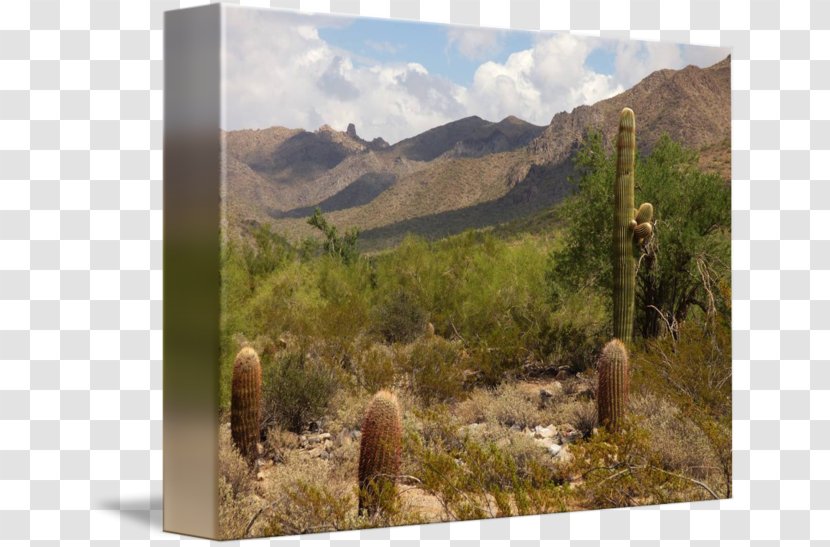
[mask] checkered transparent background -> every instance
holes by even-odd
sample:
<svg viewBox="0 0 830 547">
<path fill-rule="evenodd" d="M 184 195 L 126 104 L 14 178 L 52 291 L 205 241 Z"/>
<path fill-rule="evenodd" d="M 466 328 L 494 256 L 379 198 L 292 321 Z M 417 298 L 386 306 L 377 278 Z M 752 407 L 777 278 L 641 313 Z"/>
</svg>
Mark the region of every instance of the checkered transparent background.
<svg viewBox="0 0 830 547">
<path fill-rule="evenodd" d="M 161 405 L 162 11 L 180 7 L 179 1 L 14 1 L 0 3 L 0 540 L 145 540 L 196 541 L 161 532 Z M 516 28 L 567 30 L 608 37 L 674 41 L 733 47 L 734 500 L 305 536 L 296 543 L 350 545 L 361 539 L 404 546 L 416 540 L 459 547 L 471 540 L 497 540 L 518 547 L 556 538 L 587 546 L 606 539 L 621 544 L 748 542 L 752 540 L 830 540 L 830 168 L 830 0 L 490 0 L 284 0 L 269 4 L 308 10 Z"/>
</svg>

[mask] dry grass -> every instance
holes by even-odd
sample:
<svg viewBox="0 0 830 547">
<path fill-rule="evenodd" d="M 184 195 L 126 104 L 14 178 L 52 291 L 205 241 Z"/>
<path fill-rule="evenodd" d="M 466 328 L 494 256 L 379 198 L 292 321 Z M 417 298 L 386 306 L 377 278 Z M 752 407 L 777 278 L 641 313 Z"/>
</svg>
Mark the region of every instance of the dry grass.
<svg viewBox="0 0 830 547">
<path fill-rule="evenodd" d="M 621 433 L 609 434 L 597 426 L 594 370 L 554 380 L 510 381 L 493 388 L 458 386 L 456 395 L 439 399 L 423 396 L 423 374 L 432 354 L 448 349 L 446 362 L 455 364 L 456 346 L 437 337 L 391 346 L 369 341 L 355 346 L 348 360 L 356 377 L 367 379 L 367 372 L 379 367 L 381 383 L 358 381 L 340 384 L 319 424 L 320 431 L 297 433 L 271 426 L 263 443 L 261 480 L 257 480 L 232 445 L 227 427 L 220 432 L 220 521 L 225 537 L 297 534 L 381 526 L 707 499 L 728 491 L 718 457 L 705 431 L 668 397 L 656 395 L 644 387 L 651 378 L 639 380 L 639 389 L 631 394 L 628 422 Z M 404 420 L 404 449 L 395 497 L 388 503 L 389 511 L 368 518 L 357 513 L 357 471 L 361 422 L 375 385 L 391 385 L 398 395 Z M 565 443 L 561 457 L 553 456 L 544 440 L 534 437 L 535 428 L 553 426 L 557 433 L 548 442 Z M 328 433 L 325 450 L 307 438 Z M 440 383 L 445 369 L 433 367 L 430 382 Z M 331 362 L 327 366 L 343 367 L 343 361 Z"/>
</svg>

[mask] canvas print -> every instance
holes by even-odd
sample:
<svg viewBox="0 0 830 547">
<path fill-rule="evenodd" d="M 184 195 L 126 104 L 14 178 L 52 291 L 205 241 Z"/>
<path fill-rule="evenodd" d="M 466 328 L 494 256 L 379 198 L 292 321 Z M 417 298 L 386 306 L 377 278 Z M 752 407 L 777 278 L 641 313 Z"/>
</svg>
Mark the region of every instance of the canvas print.
<svg viewBox="0 0 830 547">
<path fill-rule="evenodd" d="M 725 49 L 653 42 L 617 41 L 559 33 L 514 31 L 228 7 L 223 10 L 221 65 L 221 299 L 218 430 L 218 523 L 223 539 L 293 534 L 726 498 L 731 496 L 730 55 Z"/>
</svg>

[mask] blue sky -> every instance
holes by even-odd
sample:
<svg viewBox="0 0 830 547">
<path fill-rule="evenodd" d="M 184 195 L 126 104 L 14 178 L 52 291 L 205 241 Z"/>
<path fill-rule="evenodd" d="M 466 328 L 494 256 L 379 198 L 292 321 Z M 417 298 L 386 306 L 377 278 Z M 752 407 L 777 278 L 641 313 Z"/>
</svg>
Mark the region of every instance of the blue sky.
<svg viewBox="0 0 830 547">
<path fill-rule="evenodd" d="M 466 85 L 472 83 L 473 76 L 482 59 L 470 58 L 460 54 L 450 42 L 450 34 L 454 29 L 448 26 L 415 24 L 408 22 L 371 19 L 356 19 L 346 27 L 332 27 L 320 29 L 320 37 L 334 46 L 374 59 L 385 62 L 418 62 L 428 69 L 430 73 L 443 76 L 459 84 Z M 505 62 L 510 53 L 531 48 L 537 35 L 532 32 L 506 32 L 492 31 L 493 35 L 499 37 L 495 47 L 487 51 L 486 60 Z"/>
<path fill-rule="evenodd" d="M 495 122 L 511 115 L 545 126 L 556 113 L 611 97 L 627 89 L 657 69 L 679 69 L 689 64 L 708 66 L 726 57 L 726 49 L 647 42 L 605 40 L 562 33 L 546 33 L 454 26 L 403 21 L 308 14 L 282 10 L 266 10 L 225 6 L 224 92 L 223 128 L 232 129 L 280 126 L 314 130 L 325 124 L 341 130 L 353 122 L 362 138 L 382 137 L 391 143 L 472 114 Z"/>
</svg>

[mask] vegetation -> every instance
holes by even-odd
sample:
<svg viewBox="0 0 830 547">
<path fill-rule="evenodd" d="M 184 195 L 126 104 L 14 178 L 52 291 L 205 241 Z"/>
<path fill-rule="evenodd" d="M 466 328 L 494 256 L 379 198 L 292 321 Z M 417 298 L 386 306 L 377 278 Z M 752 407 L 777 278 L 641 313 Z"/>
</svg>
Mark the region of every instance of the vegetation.
<svg viewBox="0 0 830 547">
<path fill-rule="evenodd" d="M 323 247 L 328 254 L 339 258 L 347 263 L 353 262 L 358 257 L 357 242 L 359 234 L 359 230 L 355 229 L 348 230 L 345 235 L 339 237 L 336 227 L 332 225 L 324 218 L 320 209 L 316 208 L 313 214 L 307 221 L 308 224 L 322 232 L 325 238 Z"/>
<path fill-rule="evenodd" d="M 652 204 L 654 210 L 653 235 L 649 250 L 638 262 L 635 313 L 635 335 L 650 339 L 674 330 L 695 311 L 705 313 L 711 296 L 719 313 L 728 315 L 730 267 L 730 189 L 717 174 L 702 172 L 697 168 L 697 154 L 663 135 L 648 156 L 638 160 L 636 169 L 637 195 Z M 571 293 L 590 287 L 604 300 L 604 306 L 611 310 L 612 268 L 607 256 L 612 243 L 613 198 L 608 191 L 614 180 L 614 157 L 605 154 L 600 134 L 591 133 L 575 158 L 577 193 L 560 206 L 560 217 L 569 219 L 562 228 L 562 243 L 550 254 L 547 274 L 554 303 L 562 302 Z"/>
<path fill-rule="evenodd" d="M 607 154 L 599 134 L 590 134 L 576 156 L 575 194 L 544 216 L 546 230 L 535 220 L 509 227 L 469 232 L 435 241 L 409 236 L 396 248 L 371 256 L 357 254 L 355 237 L 341 236 L 318 211 L 312 218 L 327 241 L 292 244 L 267 228 L 256 228 L 248 239 L 230 242 L 223 251 L 222 422 L 228 422 L 234 358 L 243 342 L 260 353 L 262 371 L 261 467 L 258 481 L 232 442 L 227 425 L 220 432 L 220 518 L 227 537 L 283 534 L 715 498 L 731 495 L 731 389 L 729 259 L 729 189 L 718 176 L 699 171 L 697 156 L 666 137 L 636 163 L 636 195 L 654 205 L 630 211 L 635 227 L 625 227 L 633 241 L 651 228 L 633 272 L 636 286 L 631 341 L 619 352 L 601 351 L 614 335 L 612 245 L 616 152 Z M 394 393 L 396 421 L 379 429 L 370 418 L 380 389 Z M 388 436 L 378 430 L 391 431 L 394 466 L 371 472 L 363 465 Z M 382 488 L 372 487 L 371 477 L 384 477 Z"/>
</svg>

